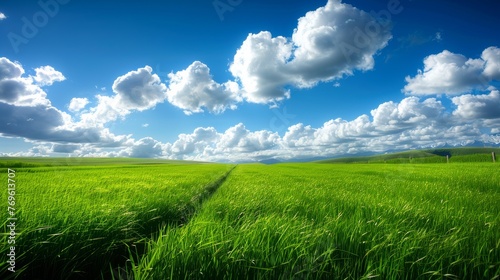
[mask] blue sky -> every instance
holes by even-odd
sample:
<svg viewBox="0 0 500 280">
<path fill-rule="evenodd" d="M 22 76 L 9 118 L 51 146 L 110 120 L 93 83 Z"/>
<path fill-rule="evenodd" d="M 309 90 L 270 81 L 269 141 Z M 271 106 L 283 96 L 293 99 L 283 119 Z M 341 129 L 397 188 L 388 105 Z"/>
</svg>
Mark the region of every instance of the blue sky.
<svg viewBox="0 0 500 280">
<path fill-rule="evenodd" d="M 120 156 L 219 161 L 249 161 L 273 158 L 285 160 L 420 148 L 477 144 L 498 146 L 500 142 L 500 38 L 497 31 L 500 21 L 496 15 L 499 5 L 495 0 L 485 0 L 479 4 L 468 1 L 385 0 L 381 1 L 344 0 L 316 1 L 261 1 L 231 0 L 175 2 L 153 1 L 105 1 L 41 0 L 37 1 L 5 1 L 0 4 L 0 79 L 0 154 L 8 156 Z"/>
</svg>

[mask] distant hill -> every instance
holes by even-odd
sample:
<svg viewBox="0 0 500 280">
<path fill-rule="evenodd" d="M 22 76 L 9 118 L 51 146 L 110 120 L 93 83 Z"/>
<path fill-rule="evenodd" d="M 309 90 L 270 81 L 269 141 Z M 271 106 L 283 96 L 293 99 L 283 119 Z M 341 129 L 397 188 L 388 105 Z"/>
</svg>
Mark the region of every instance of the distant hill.
<svg viewBox="0 0 500 280">
<path fill-rule="evenodd" d="M 442 148 L 436 149 L 414 150 L 392 153 L 367 156 L 358 156 L 338 158 L 314 161 L 318 163 L 439 163 L 447 161 L 446 156 L 448 156 L 450 162 L 492 162 L 491 152 L 495 152 L 497 161 L 500 160 L 500 148 L 468 147 L 463 147 L 461 148 Z"/>
<path fill-rule="evenodd" d="M 262 160 L 258 162 L 260 163 L 269 165 L 270 164 L 275 164 L 280 163 L 282 162 L 276 159 L 269 159 L 265 160 Z"/>
</svg>

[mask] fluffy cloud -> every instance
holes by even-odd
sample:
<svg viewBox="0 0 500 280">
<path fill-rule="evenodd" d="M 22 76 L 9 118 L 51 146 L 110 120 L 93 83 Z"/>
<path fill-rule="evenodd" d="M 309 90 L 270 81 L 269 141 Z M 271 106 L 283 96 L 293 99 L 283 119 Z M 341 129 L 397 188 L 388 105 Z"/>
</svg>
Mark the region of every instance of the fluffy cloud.
<svg viewBox="0 0 500 280">
<path fill-rule="evenodd" d="M 87 127 L 101 126 L 108 122 L 124 117 L 129 114 L 134 110 L 143 111 L 154 107 L 165 100 L 167 96 L 167 89 L 166 85 L 162 83 L 158 75 L 152 73 L 152 69 L 149 65 L 135 71 L 131 71 L 124 75 L 119 77 L 114 81 L 113 86 L 114 96 L 109 96 L 97 95 L 98 103 L 96 107 L 90 108 L 88 112 L 81 115 L 81 125 Z"/>
<path fill-rule="evenodd" d="M 187 114 L 203 112 L 203 107 L 212 113 L 220 113 L 228 109 L 235 109 L 237 103 L 242 101 L 239 92 L 239 85 L 235 82 L 229 81 L 223 84 L 219 84 L 214 81 L 210 74 L 210 69 L 203 63 L 197 61 L 192 63 L 189 67 L 184 70 L 168 74 L 170 81 L 167 92 L 168 100 L 171 104 L 180 108 Z"/>
<path fill-rule="evenodd" d="M 46 106 L 50 106 L 50 102 L 46 97 L 46 93 L 37 85 L 33 83 L 33 79 L 30 77 L 23 77 L 25 72 L 22 66 L 17 62 L 13 62 L 3 56 L 0 60 L 0 101 L 11 105 L 26 106 L 36 106 L 41 105 Z"/>
<path fill-rule="evenodd" d="M 445 110 L 440 101 L 433 98 L 427 99 L 422 102 L 416 97 L 409 97 L 402 100 L 399 104 L 391 101 L 382 104 L 370 112 L 373 118 L 373 125 L 377 127 L 378 130 L 383 131 L 391 131 L 403 129 L 421 123 L 431 120 L 434 120 Z"/>
<path fill-rule="evenodd" d="M 197 128 L 190 134 L 180 134 L 177 140 L 173 144 L 167 143 L 164 145 L 166 158 L 174 159 L 200 160 L 203 161 L 250 161 L 263 156 L 276 153 L 275 149 L 280 145 L 280 136 L 276 133 L 264 130 L 251 132 L 241 123 L 229 128 L 223 132 L 218 132 L 214 127 L 201 128 Z"/>
<path fill-rule="evenodd" d="M 69 111 L 74 112 L 78 112 L 82 110 L 89 102 L 90 101 L 86 98 L 72 98 L 68 107 Z"/>
<path fill-rule="evenodd" d="M 1 80 L 6 79 L 19 78 L 23 73 L 24 75 L 24 70 L 21 65 L 17 62 L 13 62 L 8 59 L 4 57 L 0 58 L 0 78 Z"/>
<path fill-rule="evenodd" d="M 39 139 L 43 140 L 52 137 L 55 128 L 64 125 L 64 118 L 61 112 L 54 108 L 41 105 L 35 106 L 16 106 L 0 102 L 0 110 L 3 114 L 0 114 L 0 132 L 5 136 L 18 136 L 33 139 Z"/>
<path fill-rule="evenodd" d="M 287 147 L 292 147 L 290 148 L 299 147 L 306 147 L 312 145 L 312 141 L 316 138 L 314 137 L 315 131 L 310 125 L 305 126 L 303 123 L 299 123 L 289 127 L 283 138 L 283 141 Z"/>
<path fill-rule="evenodd" d="M 290 97 L 290 91 L 285 87 L 289 85 L 300 87 L 311 87 L 322 81 L 330 81 L 351 74 L 356 70 L 371 70 L 374 65 L 374 56 L 376 52 L 385 47 L 391 37 L 389 24 L 382 24 L 370 15 L 350 5 L 342 3 L 338 0 L 329 0 L 326 6 L 310 12 L 298 20 L 298 27 L 294 30 L 291 41 L 281 36 L 272 38 L 271 33 L 264 31 L 257 34 L 249 34 L 246 39 L 238 50 L 230 67 L 231 74 L 241 82 L 243 89 L 243 94 L 249 102 L 260 103 L 270 103 L 282 100 Z"/>
<path fill-rule="evenodd" d="M 116 94 L 117 103 L 121 105 L 125 109 L 142 111 L 154 107 L 156 104 L 164 101 L 166 97 L 166 86 L 162 83 L 158 75 L 152 73 L 152 68 L 149 66 L 145 66 L 144 68 L 140 68 L 136 71 L 132 71 L 116 79 L 113 84 L 113 90 Z"/>
<path fill-rule="evenodd" d="M 481 58 L 485 61 L 485 66 L 483 74 L 486 77 L 491 80 L 500 80 L 500 48 L 494 47 L 489 47 L 483 51 Z"/>
<path fill-rule="evenodd" d="M 428 56 L 424 60 L 424 69 L 419 71 L 415 77 L 406 76 L 406 80 L 407 84 L 402 91 L 408 94 L 418 95 L 441 94 L 446 94 L 451 95 L 467 93 L 477 89 L 485 89 L 491 81 L 500 79 L 500 49 L 496 47 L 489 47 L 483 51 L 481 58 L 475 59 L 471 59 L 459 54 L 452 53 L 446 50 L 438 54 Z"/>
<path fill-rule="evenodd" d="M 6 15 L 1 12 L 0 13 L 0 20 L 3 20 L 7 18 Z"/>
<path fill-rule="evenodd" d="M 115 136 L 108 131 L 98 127 L 90 128 L 81 127 L 72 122 L 71 118 L 68 114 L 57 109 L 49 104 L 26 105 L 18 104 L 10 104 L 0 100 L 0 110 L 2 113 L 0 116 L 0 132 L 1 136 L 22 137 L 29 139 L 43 141 L 82 143 L 98 143 L 102 145 L 109 143 L 114 143 L 122 141 L 122 137 Z"/>
<path fill-rule="evenodd" d="M 344 120 L 339 118 L 325 122 L 322 127 L 314 128 L 301 124 L 297 124 L 289 127 L 282 140 L 285 147 L 304 152 L 306 148 L 305 154 L 315 151 L 312 155 L 318 156 L 321 155 L 320 151 L 326 151 L 330 150 L 330 153 L 349 153 L 369 150 L 371 147 L 379 150 L 383 150 L 403 139 L 398 137 L 415 130 L 420 131 L 425 128 L 428 129 L 445 119 L 444 108 L 440 102 L 432 98 L 421 101 L 415 97 L 404 98 L 400 103 L 392 102 L 392 101 L 381 104 L 375 109 L 371 111 L 371 116 L 364 114 L 351 121 Z M 390 137 L 394 138 L 389 142 Z"/>
<path fill-rule="evenodd" d="M 371 117 L 367 115 L 362 115 L 351 121 L 336 119 L 325 122 L 322 127 L 316 128 L 299 124 L 289 127 L 283 138 L 283 145 L 292 149 L 293 153 L 303 153 L 299 155 L 320 156 L 353 153 L 367 151 L 382 151 L 397 147 L 404 149 L 406 144 L 412 144 L 406 140 L 409 136 L 434 127 L 446 118 L 441 103 L 432 98 L 422 101 L 414 97 L 402 99 L 401 103 L 389 102 L 383 103 L 371 112 Z M 420 143 L 424 145 L 435 144 L 435 138 Z M 419 137 L 414 137 L 413 142 Z"/>
<path fill-rule="evenodd" d="M 432 147 L 447 145 L 465 145 L 480 141 L 492 144 L 499 144 L 498 129 L 498 122 L 481 122 L 482 119 L 498 120 L 500 117 L 495 109 L 500 106 L 500 93 L 496 90 L 487 95 L 465 95 L 451 99 L 457 108 L 453 114 L 447 113 L 440 101 L 430 98 L 422 100 L 417 97 L 408 97 L 398 102 L 391 101 L 380 104 L 368 114 L 364 114 L 352 120 L 333 119 L 316 128 L 309 125 L 300 124 L 291 125 L 282 137 L 278 133 L 267 130 L 249 131 L 242 122 L 219 133 L 214 127 L 196 128 L 191 134 L 180 134 L 174 143 L 164 143 L 148 137 L 136 141 L 129 136 L 116 136 L 104 128 L 84 128 L 74 123 L 72 128 L 58 111 L 40 106 L 27 108 L 0 103 L 1 110 L 6 113 L 0 123 L 0 130 L 4 135 L 25 137 L 55 143 L 51 144 L 39 145 L 27 153 L 31 155 L 45 155 L 53 153 L 67 153 L 73 156 L 105 156 L 156 157 L 187 160 L 235 162 L 257 161 L 272 158 L 284 160 L 325 157 L 365 152 L 382 152 L 392 150 Z M 19 109 L 22 113 L 11 112 L 13 108 Z M 484 133 L 489 129 L 491 134 Z"/>
<path fill-rule="evenodd" d="M 213 128 L 198 128 L 191 134 L 181 134 L 173 144 L 167 143 L 163 145 L 165 157 L 175 159 L 215 161 L 253 161 L 274 158 L 283 160 L 294 159 L 324 157 L 365 152 L 382 152 L 390 150 L 436 147 L 447 145 L 466 145 L 479 141 L 492 144 L 499 144 L 497 136 L 483 133 L 484 129 L 489 127 L 492 132 L 498 124 L 491 124 L 479 123 L 474 118 L 479 116 L 471 116 L 472 119 L 456 118 L 454 114 L 447 113 L 442 103 L 434 98 L 430 98 L 422 100 L 417 97 L 408 97 L 398 102 L 386 102 L 371 111 L 369 115 L 365 114 L 350 121 L 339 119 L 329 120 L 320 127 L 316 128 L 301 123 L 290 126 L 282 137 L 276 133 L 266 130 L 250 131 L 241 123 L 229 128 L 223 132 L 219 132 Z M 492 93 L 489 98 L 498 102 L 498 93 Z"/>
<path fill-rule="evenodd" d="M 25 77 L 22 65 L 17 62 L 13 62 L 6 58 L 0 58 L 0 112 L 0 135 L 12 137 L 23 137 L 30 140 L 50 142 L 79 143 L 93 143 L 97 145 L 110 146 L 123 144 L 128 138 L 127 136 L 117 136 L 102 127 L 84 127 L 73 122 L 70 115 L 52 106 L 51 102 L 47 98 L 46 92 L 40 88 L 41 84 L 48 85 L 64 76 L 56 74 L 51 66 L 37 68 L 37 76 L 41 79 L 37 82 L 33 76 Z"/>
<path fill-rule="evenodd" d="M 235 152 L 242 153 L 251 153 L 271 149 L 277 145 L 279 141 L 280 136 L 276 133 L 264 130 L 260 131 L 250 132 L 241 122 L 239 124 L 226 130 L 222 136 L 216 146 L 216 151 L 228 154 Z"/>
<path fill-rule="evenodd" d="M 316 128 L 301 123 L 290 126 L 282 137 L 278 133 L 267 130 L 251 131 L 240 123 L 220 133 L 214 127 L 198 128 L 189 134 L 180 134 L 174 143 L 162 143 L 150 137 L 135 140 L 129 135 L 114 136 L 104 125 L 108 122 L 127 115 L 133 110 L 145 110 L 154 106 L 168 97 L 168 91 L 177 91 L 178 95 L 173 95 L 179 103 L 184 94 L 199 101 L 182 103 L 186 111 L 193 112 L 204 109 L 215 112 L 230 108 L 238 102 L 237 98 L 225 99 L 223 108 L 213 105 L 236 91 L 223 92 L 228 88 L 211 80 L 208 67 L 198 61 L 185 70 L 170 75 L 173 82 L 166 88 L 148 66 L 128 73 L 116 79 L 113 88 L 115 96 L 97 96 L 98 105 L 83 112 L 80 122 L 74 122 L 70 115 L 53 107 L 38 83 L 31 77 L 25 77 L 23 66 L 2 57 L 0 64 L 0 133 L 4 136 L 29 138 L 38 145 L 28 152 L 17 155 L 44 155 L 65 153 L 75 156 L 106 156 L 157 157 L 189 160 L 242 162 L 275 158 L 282 160 L 333 156 L 342 154 L 453 145 L 463 145 L 479 141 L 498 145 L 500 141 L 497 134 L 500 116 L 500 92 L 494 89 L 490 94 L 457 96 L 451 99 L 457 107 L 453 113 L 447 113 L 440 101 L 434 98 L 421 99 L 412 95 L 398 102 L 389 101 L 381 104 L 366 114 L 361 115 L 353 120 L 333 119 Z M 77 113 L 90 102 L 85 98 L 73 98 L 67 108 Z M 261 34 L 262 38 L 272 39 L 269 34 Z M 484 70 L 494 76 L 494 70 Z M 484 134 L 487 129 L 492 134 Z M 488 57 L 487 62 L 495 61 Z M 485 56 L 491 56 L 489 50 Z"/>
<path fill-rule="evenodd" d="M 138 158 L 152 158 L 159 157 L 163 156 L 164 148 L 162 143 L 150 137 L 147 137 L 134 142 L 132 146 L 122 151 L 117 155 L 122 156 Z"/>
<path fill-rule="evenodd" d="M 248 36 L 236 53 L 234 60 L 230 67 L 231 72 L 241 83 L 243 87 L 243 95 L 247 101 L 257 103 L 265 103 L 282 100 L 290 96 L 289 91 L 282 88 L 289 80 L 286 73 L 286 64 L 292 53 L 292 44 L 288 43 L 286 38 L 282 37 L 273 38 L 270 32 L 261 32 L 257 34 L 249 34 Z"/>
<path fill-rule="evenodd" d="M 115 97 L 105 96 L 101 95 L 97 95 L 96 97 L 98 101 L 96 106 L 91 108 L 86 112 L 81 115 L 80 119 L 81 126 L 88 127 L 101 127 L 108 122 L 116 120 L 130 114 L 130 110 L 126 109 L 124 105 L 119 103 L 119 99 Z"/>
<path fill-rule="evenodd" d="M 352 121 L 343 120 L 339 118 L 334 120 L 327 121 L 323 126 L 315 130 L 314 134 L 314 138 L 312 140 L 312 144 L 318 146 L 325 146 L 336 144 L 340 144 L 350 142 L 363 137 L 368 137 L 372 134 L 373 130 L 373 126 L 369 119 L 367 115 L 362 115 Z"/>
<path fill-rule="evenodd" d="M 33 139 L 50 139 L 56 137 L 56 128 L 65 125 L 69 118 L 68 115 L 51 106 L 50 102 L 46 97 L 46 93 L 37 85 L 33 83 L 33 79 L 29 77 L 23 77 L 25 72 L 21 64 L 13 62 L 4 57 L 0 59 L 0 112 L 0 133 L 5 136 L 18 136 Z"/>
<path fill-rule="evenodd" d="M 298 25 L 292 36 L 292 40 L 296 48 L 293 61 L 290 62 L 290 70 L 293 75 L 294 83 L 302 87 L 309 87 L 319 81 L 328 81 L 346 75 L 351 75 L 353 70 L 371 70 L 374 65 L 373 57 L 377 51 L 385 47 L 391 38 L 390 26 L 387 22 L 382 24 L 369 14 L 339 0 L 329 0 L 326 6 L 308 13 L 298 21 Z"/>
<path fill-rule="evenodd" d="M 452 102 L 457 106 L 456 110 L 453 113 L 453 115 L 468 119 L 491 119 L 500 118 L 500 92 L 497 90 L 492 90 L 489 94 L 477 95 L 472 95 L 468 94 L 452 98 Z"/>
<path fill-rule="evenodd" d="M 205 151 L 205 149 L 210 147 L 212 143 L 216 142 L 220 139 L 221 135 L 212 126 L 207 128 L 196 128 L 192 134 L 180 134 L 175 142 L 168 147 L 170 153 L 176 156 L 181 156 L 195 154 L 203 154 Z"/>
<path fill-rule="evenodd" d="M 281 36 L 273 37 L 270 32 L 264 31 L 257 34 L 249 34 L 236 53 L 229 69 L 236 80 L 219 83 L 213 80 L 208 66 L 196 60 L 185 69 L 168 75 L 168 87 L 164 85 L 148 66 L 129 73 L 117 79 L 112 87 L 117 96 L 97 96 L 99 104 L 81 119 L 87 124 L 97 124 L 112 121 L 129 114 L 131 110 L 146 110 L 167 99 L 173 105 L 183 110 L 187 115 L 206 111 L 217 114 L 229 109 L 236 109 L 238 103 L 243 101 L 266 104 L 277 102 L 290 97 L 289 85 L 301 88 L 313 86 L 319 82 L 338 79 L 346 75 L 350 75 L 356 70 L 369 70 L 373 68 L 375 55 L 380 49 L 384 48 L 391 37 L 390 32 L 391 25 L 387 22 L 381 23 L 369 14 L 339 0 L 329 0 L 326 6 L 310 12 L 298 20 L 298 25 L 294 30 L 291 40 Z"/>
<path fill-rule="evenodd" d="M 40 86 L 49 86 L 53 84 L 55 82 L 60 82 L 65 80 L 66 79 L 62 73 L 54 69 L 53 67 L 49 66 L 44 66 L 35 69 L 36 74 L 33 78 L 36 83 Z"/>
</svg>

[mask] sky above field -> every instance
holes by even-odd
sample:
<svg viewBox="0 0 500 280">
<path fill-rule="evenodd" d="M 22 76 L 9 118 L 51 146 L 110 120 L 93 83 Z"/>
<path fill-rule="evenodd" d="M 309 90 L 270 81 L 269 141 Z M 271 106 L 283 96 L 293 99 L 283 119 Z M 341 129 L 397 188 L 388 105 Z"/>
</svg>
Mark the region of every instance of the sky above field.
<svg viewBox="0 0 500 280">
<path fill-rule="evenodd" d="M 59 0 L 1 1 L 0 10 L 0 156 L 94 156 L 157 157 L 175 159 L 218 161 L 292 160 L 429 147 L 500 144 L 500 22 L 498 1 L 350 0 L 311 1 L 285 0 L 99 1 Z"/>
</svg>

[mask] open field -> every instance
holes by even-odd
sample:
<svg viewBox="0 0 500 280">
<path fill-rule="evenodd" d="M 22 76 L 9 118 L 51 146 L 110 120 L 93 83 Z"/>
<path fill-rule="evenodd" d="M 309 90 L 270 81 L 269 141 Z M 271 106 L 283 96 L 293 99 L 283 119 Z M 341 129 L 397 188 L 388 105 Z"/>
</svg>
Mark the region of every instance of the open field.
<svg viewBox="0 0 500 280">
<path fill-rule="evenodd" d="M 188 225 L 181 228 L 166 228 L 159 239 L 150 242 L 147 252 L 137 265 L 136 279 L 353 279 L 379 278 L 384 279 L 492 279 L 500 274 L 500 179 L 498 168 L 495 164 L 405 165 L 337 165 L 311 164 L 284 164 L 264 167 L 259 165 L 240 165 Z"/>
<path fill-rule="evenodd" d="M 215 185 L 230 169 L 231 165 L 213 164 L 188 164 L 132 165 L 128 163 L 124 165 L 105 164 L 100 166 L 67 166 L 22 168 L 16 168 L 16 207 L 17 226 L 16 251 L 19 255 L 16 262 L 16 273 L 30 279 L 96 279 L 103 270 L 106 279 L 110 279 L 108 274 L 110 264 L 125 264 L 128 253 L 128 248 L 144 238 L 154 236 L 162 225 L 171 224 L 178 225 L 187 221 L 203 198 L 215 189 Z M 2 238 L 2 261 L 0 265 L 2 279 L 11 274 L 6 274 L 7 266 L 4 253 L 9 247 L 6 234 Z M 0 195 L 5 207 L 1 214 L 3 231 L 8 233 L 6 216 L 7 212 L 7 192 Z M 7 190 L 6 172 L 2 172 L 2 179 Z"/>
<path fill-rule="evenodd" d="M 16 170 L 16 199 L 18 224 L 16 274 L 6 271 L 7 234 L 2 236 L 1 279 L 18 275 L 20 279 L 199 279 L 490 279 L 500 276 L 500 176 L 498 163 L 402 164 L 334 164 L 298 163 L 267 165 L 255 164 L 233 165 L 166 162 L 117 161 L 95 166 L 90 161 L 74 164 L 53 164 L 47 167 L 42 160 L 36 167 L 20 163 Z M 2 214 L 4 232 L 8 232 L 6 214 Z M 0 197 L 7 208 L 7 192 L 2 192 Z M 1 174 L 7 188 L 6 171 Z"/>
</svg>

